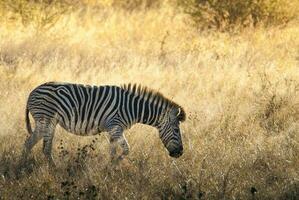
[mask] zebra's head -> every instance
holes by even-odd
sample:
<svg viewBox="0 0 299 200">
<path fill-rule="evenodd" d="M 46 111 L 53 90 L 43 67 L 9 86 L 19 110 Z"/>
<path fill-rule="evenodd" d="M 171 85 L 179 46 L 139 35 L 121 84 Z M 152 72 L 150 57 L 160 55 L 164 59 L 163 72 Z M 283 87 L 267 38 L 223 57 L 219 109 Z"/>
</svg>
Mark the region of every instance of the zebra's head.
<svg viewBox="0 0 299 200">
<path fill-rule="evenodd" d="M 158 126 L 160 139 L 161 139 L 164 145 L 168 151 L 170 156 L 176 158 L 180 157 L 183 153 L 183 145 L 179 126 L 181 121 L 182 123 L 185 119 L 185 114 L 184 110 L 180 107 L 172 107 L 166 110 Z"/>
</svg>

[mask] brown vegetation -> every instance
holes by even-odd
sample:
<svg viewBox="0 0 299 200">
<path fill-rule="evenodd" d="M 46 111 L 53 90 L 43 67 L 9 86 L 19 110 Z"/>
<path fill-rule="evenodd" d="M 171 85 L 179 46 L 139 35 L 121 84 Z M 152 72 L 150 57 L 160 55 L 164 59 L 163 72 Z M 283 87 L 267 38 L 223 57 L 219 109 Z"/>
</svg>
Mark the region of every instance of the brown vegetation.
<svg viewBox="0 0 299 200">
<path fill-rule="evenodd" d="M 184 199 L 296 199 L 299 195 L 299 39 L 299 25 L 296 19 L 281 26 L 261 27 L 242 27 L 238 32 L 200 31 L 194 26 L 190 17 L 169 1 L 134 1 L 129 9 L 114 1 L 79 1 L 75 4 L 65 1 L 21 1 L 11 0 L 0 2 L 0 106 L 0 199 Z M 148 126 L 136 125 L 126 132 L 131 149 L 130 155 L 118 166 L 111 166 L 109 159 L 109 148 L 105 133 L 95 137 L 81 137 L 72 135 L 60 128 L 57 129 L 54 141 L 54 158 L 58 166 L 54 173 L 48 170 L 41 148 L 41 142 L 36 146 L 25 166 L 18 166 L 23 143 L 28 134 L 25 128 L 25 105 L 29 92 L 39 84 L 48 81 L 64 81 L 95 85 L 137 83 L 153 88 L 180 105 L 186 110 L 187 119 L 181 126 L 185 151 L 183 156 L 177 159 L 169 157 L 158 137 L 157 131 Z"/>
</svg>

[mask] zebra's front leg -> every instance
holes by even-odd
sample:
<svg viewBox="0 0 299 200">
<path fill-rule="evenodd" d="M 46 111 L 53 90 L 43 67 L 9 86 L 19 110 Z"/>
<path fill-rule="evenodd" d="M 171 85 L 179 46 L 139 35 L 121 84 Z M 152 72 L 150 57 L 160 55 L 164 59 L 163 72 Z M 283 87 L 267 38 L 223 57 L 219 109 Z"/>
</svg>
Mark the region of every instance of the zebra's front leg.
<svg viewBox="0 0 299 200">
<path fill-rule="evenodd" d="M 110 132 L 110 150 L 111 158 L 112 162 L 118 162 L 124 158 L 124 156 L 125 156 L 129 154 L 129 146 L 125 137 L 123 133 L 123 129 L 120 127 L 114 127 Z M 122 148 L 122 152 L 118 157 L 116 154 L 116 149 L 118 145 Z"/>
<path fill-rule="evenodd" d="M 118 142 L 122 149 L 122 153 L 118 158 L 118 160 L 122 160 L 123 158 L 129 154 L 129 145 L 124 135 L 123 135 Z"/>
</svg>

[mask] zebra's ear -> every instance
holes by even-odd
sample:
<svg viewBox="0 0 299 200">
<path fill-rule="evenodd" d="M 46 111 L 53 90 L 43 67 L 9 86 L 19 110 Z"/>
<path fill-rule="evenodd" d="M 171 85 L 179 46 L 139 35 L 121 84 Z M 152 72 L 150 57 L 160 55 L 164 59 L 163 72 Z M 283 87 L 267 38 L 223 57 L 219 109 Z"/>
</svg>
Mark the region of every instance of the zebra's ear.
<svg viewBox="0 0 299 200">
<path fill-rule="evenodd" d="M 179 121 L 185 121 L 186 116 L 185 115 L 185 111 L 181 108 L 179 106 L 178 110 L 177 117 Z"/>
<path fill-rule="evenodd" d="M 178 108 L 177 116 L 179 116 L 181 112 L 181 108 Z"/>
</svg>

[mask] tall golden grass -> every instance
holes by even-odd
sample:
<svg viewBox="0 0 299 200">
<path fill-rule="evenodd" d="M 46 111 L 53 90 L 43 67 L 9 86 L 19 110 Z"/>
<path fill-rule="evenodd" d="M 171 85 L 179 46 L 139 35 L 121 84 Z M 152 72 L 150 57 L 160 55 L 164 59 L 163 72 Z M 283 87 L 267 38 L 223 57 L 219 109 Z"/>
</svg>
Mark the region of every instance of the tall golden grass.
<svg viewBox="0 0 299 200">
<path fill-rule="evenodd" d="M 47 8 L 49 14 L 29 14 L 36 17 L 25 23 L 23 17 L 8 8 L 1 10 L 0 39 L 0 199 L 215 199 L 296 199 L 299 195 L 299 39 L 299 21 L 293 21 L 284 26 L 265 28 L 261 27 L 245 28 L 236 33 L 204 31 L 200 32 L 191 24 L 189 16 L 167 3 L 160 6 L 135 10 L 128 10 L 113 6 L 109 0 L 100 5 L 90 0 L 79 8 L 69 8 L 65 11 L 58 8 Z M 58 166 L 55 172 L 49 171 L 41 150 L 41 142 L 36 146 L 25 166 L 18 166 L 23 143 L 28 134 L 25 129 L 24 112 L 27 98 L 32 88 L 47 81 L 62 81 L 98 85 L 110 84 L 137 83 L 156 89 L 185 108 L 188 118 L 181 126 L 185 151 L 183 156 L 178 159 L 173 159 L 169 157 L 158 137 L 157 131 L 150 127 L 137 125 L 125 132 L 131 147 L 130 155 L 118 166 L 111 166 L 109 159 L 109 145 L 104 133 L 95 137 L 81 137 L 72 135 L 57 127 L 53 153 Z M 47 15 L 53 15 L 53 21 L 47 21 Z"/>
</svg>

